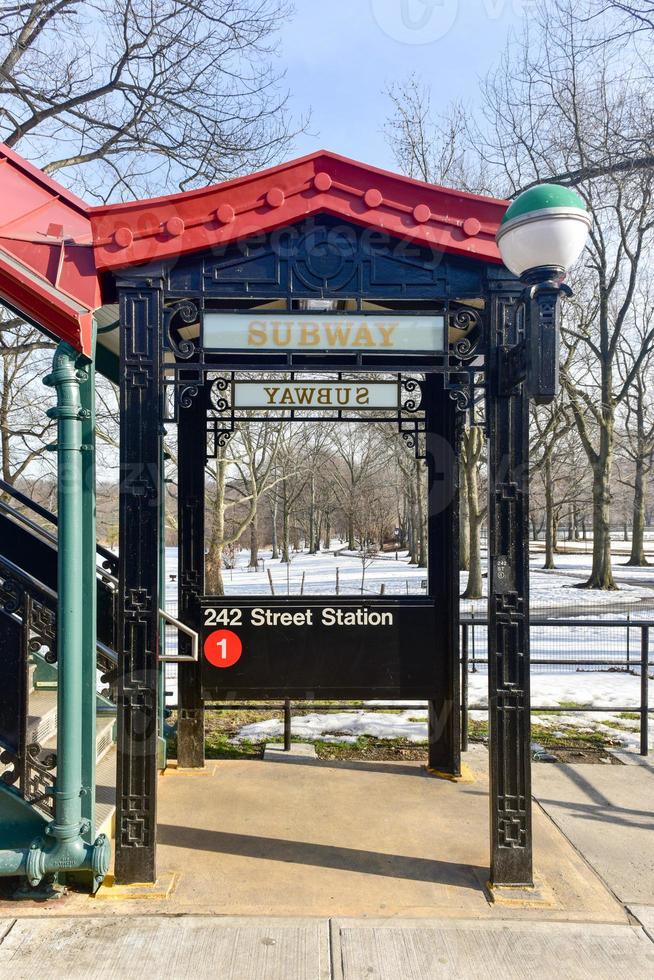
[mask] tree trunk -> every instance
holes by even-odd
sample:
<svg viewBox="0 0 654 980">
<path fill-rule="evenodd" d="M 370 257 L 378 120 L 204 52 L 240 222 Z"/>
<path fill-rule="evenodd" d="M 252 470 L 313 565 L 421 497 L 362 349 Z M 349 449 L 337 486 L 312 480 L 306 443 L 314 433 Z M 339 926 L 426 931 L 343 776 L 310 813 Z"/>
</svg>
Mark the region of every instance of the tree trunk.
<svg viewBox="0 0 654 980">
<path fill-rule="evenodd" d="M 469 471 L 467 482 L 470 536 L 469 534 L 469 569 L 467 585 L 462 597 L 470 599 L 482 598 L 483 592 L 483 582 L 481 562 L 481 552 L 480 531 L 483 518 L 479 514 L 479 503 L 478 480 L 475 465 L 473 479 Z"/>
<path fill-rule="evenodd" d="M 282 499 L 282 546 L 280 560 L 283 563 L 289 563 L 291 559 L 290 554 L 290 516 L 285 493 Z"/>
<path fill-rule="evenodd" d="M 610 520 L 610 489 L 611 459 L 610 454 L 600 454 L 593 471 L 593 554 L 591 575 L 582 587 L 606 590 L 618 590 L 613 577 L 611 555 Z"/>
<path fill-rule="evenodd" d="M 325 550 L 329 550 L 331 546 L 331 516 L 329 512 L 326 512 L 324 519 L 324 546 Z"/>
<path fill-rule="evenodd" d="M 423 486 L 421 461 L 416 460 L 415 465 L 415 486 L 416 508 L 418 543 L 418 561 L 417 563 L 419 567 L 427 567 L 427 546 L 426 523 L 424 513 Z"/>
<path fill-rule="evenodd" d="M 554 508 L 553 495 L 552 464 L 550 452 L 546 452 L 544 462 L 545 490 L 546 518 L 545 553 L 545 558 L 544 569 L 555 569 L 554 554 Z"/>
<path fill-rule="evenodd" d="M 316 525 L 314 550 L 313 553 L 320 553 L 320 544 L 322 537 L 322 532 L 324 520 L 324 514 L 320 509 L 318 512 L 318 516 Z"/>
<path fill-rule="evenodd" d="M 209 595 L 224 596 L 224 586 L 222 572 L 225 518 L 224 514 L 225 506 L 225 494 L 226 462 L 223 455 L 219 455 L 215 464 L 215 471 L 216 487 L 213 500 L 210 529 L 210 534 L 205 564 L 206 587 Z"/>
<path fill-rule="evenodd" d="M 639 451 L 635 461 L 636 468 L 635 472 L 633 506 L 632 525 L 633 525 L 630 557 L 626 564 L 630 566 L 645 566 L 649 564 L 644 551 L 644 528 L 645 524 L 644 459 Z"/>
<path fill-rule="evenodd" d="M 348 546 L 348 550 L 355 550 L 356 545 L 355 536 L 355 532 L 353 516 L 349 513 L 347 520 L 347 528 Z"/>
<path fill-rule="evenodd" d="M 469 512 L 467 494 L 467 476 L 465 466 L 461 463 L 459 467 L 460 473 L 460 493 L 459 538 L 459 569 L 462 571 L 468 571 L 470 567 L 470 529 Z"/>
<path fill-rule="evenodd" d="M 315 474 L 312 469 L 310 479 L 310 492 L 309 515 L 308 542 L 308 550 L 309 554 L 315 554 L 317 550 L 316 545 L 315 525 L 316 521 L 315 514 Z"/>
<path fill-rule="evenodd" d="M 480 533 L 483 520 L 483 511 L 480 507 L 479 498 L 479 478 L 478 463 L 483 447 L 483 436 L 481 430 L 476 427 L 471 427 L 464 432 L 463 439 L 463 459 L 466 470 L 466 480 L 469 534 L 469 560 L 468 581 L 462 598 L 481 598 L 483 593 L 483 583 L 481 563 L 481 548 Z"/>
<path fill-rule="evenodd" d="M 272 553 L 271 557 L 275 559 L 279 558 L 277 532 L 277 507 L 278 507 L 276 494 L 272 498 L 270 510 L 271 510 L 271 523 Z"/>
<path fill-rule="evenodd" d="M 249 566 L 256 569 L 258 565 L 258 515 L 256 511 L 250 524 L 250 555 Z"/>
</svg>

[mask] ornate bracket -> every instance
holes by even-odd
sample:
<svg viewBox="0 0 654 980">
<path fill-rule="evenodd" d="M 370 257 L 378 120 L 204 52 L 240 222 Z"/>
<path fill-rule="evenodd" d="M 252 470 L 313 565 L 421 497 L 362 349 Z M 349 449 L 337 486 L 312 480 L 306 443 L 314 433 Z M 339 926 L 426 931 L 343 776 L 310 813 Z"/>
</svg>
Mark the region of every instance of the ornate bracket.
<svg viewBox="0 0 654 980">
<path fill-rule="evenodd" d="M 163 335 L 163 343 L 166 348 L 172 350 L 176 357 L 188 361 L 197 351 L 195 343 L 191 340 L 183 339 L 179 333 L 180 327 L 191 325 L 199 320 L 200 314 L 196 305 L 191 299 L 184 299 L 170 306 L 165 307 L 163 311 L 164 330 Z"/>
</svg>

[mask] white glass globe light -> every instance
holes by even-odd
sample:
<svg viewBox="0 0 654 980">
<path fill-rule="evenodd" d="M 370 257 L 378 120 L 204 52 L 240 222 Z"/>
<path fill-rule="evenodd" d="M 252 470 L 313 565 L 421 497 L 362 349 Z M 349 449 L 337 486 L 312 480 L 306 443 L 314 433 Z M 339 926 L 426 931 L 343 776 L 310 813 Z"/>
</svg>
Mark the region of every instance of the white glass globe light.
<svg viewBox="0 0 654 980">
<path fill-rule="evenodd" d="M 558 270 L 561 277 L 575 264 L 584 249 L 591 224 L 591 219 L 582 200 L 574 191 L 557 185 L 543 184 L 525 191 L 512 202 L 506 212 L 496 236 L 498 247 L 503 261 L 507 268 L 518 277 L 522 277 L 532 269 L 548 268 Z"/>
</svg>

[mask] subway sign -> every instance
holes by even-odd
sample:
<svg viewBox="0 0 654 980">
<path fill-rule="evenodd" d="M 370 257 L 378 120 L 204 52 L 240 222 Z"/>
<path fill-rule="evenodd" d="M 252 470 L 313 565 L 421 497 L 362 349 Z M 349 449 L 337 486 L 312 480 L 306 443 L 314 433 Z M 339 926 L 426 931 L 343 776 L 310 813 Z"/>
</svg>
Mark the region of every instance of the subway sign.
<svg viewBox="0 0 654 980">
<path fill-rule="evenodd" d="M 267 380 L 263 382 L 233 381 L 232 406 L 236 410 L 289 409 L 318 412 L 331 409 L 364 411 L 400 409 L 400 386 L 398 382 L 299 381 L 277 380 Z"/>
<path fill-rule="evenodd" d="M 446 634 L 445 606 L 429 598 L 402 599 L 337 597 L 240 598 L 202 597 L 201 658 L 202 691 L 204 699 L 261 698 L 291 697 L 296 699 L 317 697 L 344 698 L 375 697 L 429 699 L 439 687 L 444 647 L 438 639 Z"/>
<path fill-rule="evenodd" d="M 289 352 L 355 352 L 388 354 L 394 352 L 432 354 L 445 350 L 445 319 L 443 315 L 346 314 L 301 312 L 293 313 L 284 312 L 263 314 L 223 313 L 209 311 L 204 314 L 203 327 L 203 347 L 208 350 L 272 353 Z"/>
</svg>

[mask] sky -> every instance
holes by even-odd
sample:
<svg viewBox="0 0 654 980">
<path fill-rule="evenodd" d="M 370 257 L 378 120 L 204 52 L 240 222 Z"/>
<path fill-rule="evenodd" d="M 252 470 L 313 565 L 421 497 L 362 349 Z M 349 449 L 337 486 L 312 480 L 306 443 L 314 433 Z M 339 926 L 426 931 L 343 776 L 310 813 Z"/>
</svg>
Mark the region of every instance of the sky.
<svg viewBox="0 0 654 980">
<path fill-rule="evenodd" d="M 519 31 L 536 0 L 325 0 L 295 0 L 295 15 L 282 31 L 278 59 L 286 68 L 286 80 L 296 114 L 311 109 L 309 131 L 296 139 L 296 156 L 322 147 L 383 168 L 394 169 L 393 156 L 381 129 L 388 112 L 388 100 L 383 91 L 388 83 L 404 79 L 412 72 L 431 87 L 434 108 L 445 107 L 455 96 L 473 105 L 477 97 L 479 79 L 496 64 L 511 30 Z"/>
</svg>

